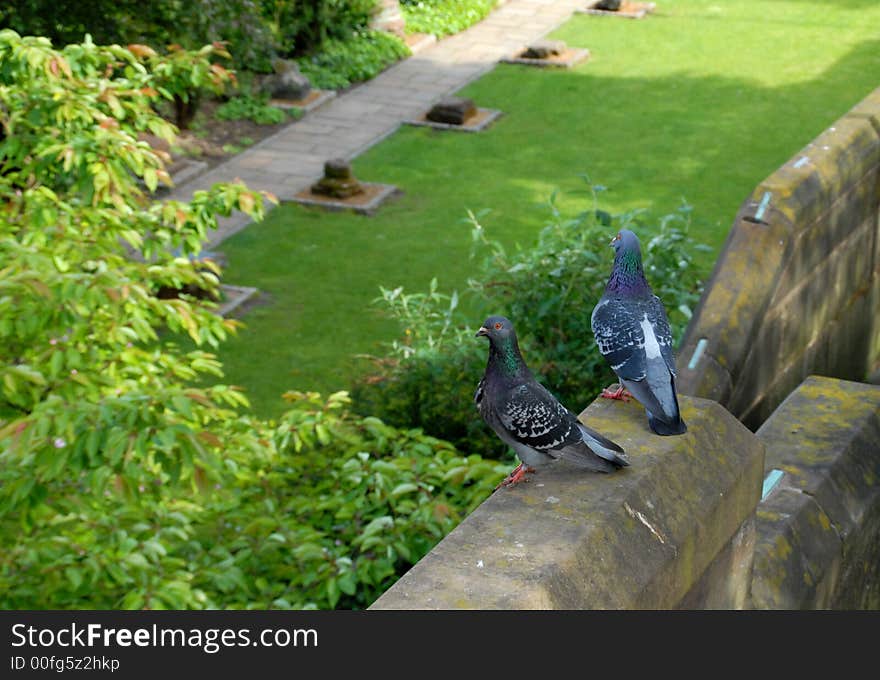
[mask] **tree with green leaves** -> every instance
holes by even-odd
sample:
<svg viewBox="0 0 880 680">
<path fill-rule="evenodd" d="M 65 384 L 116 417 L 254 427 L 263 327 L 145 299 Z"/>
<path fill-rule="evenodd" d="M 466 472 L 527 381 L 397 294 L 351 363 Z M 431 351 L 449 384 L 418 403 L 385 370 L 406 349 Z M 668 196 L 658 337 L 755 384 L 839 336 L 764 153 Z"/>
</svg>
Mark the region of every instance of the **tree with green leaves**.
<svg viewBox="0 0 880 680">
<path fill-rule="evenodd" d="M 504 472 L 496 463 L 462 455 L 446 442 L 349 413 L 347 395 L 287 394 L 291 409 L 275 423 L 248 417 L 246 397 L 238 388 L 221 383 L 221 367 L 212 351 L 236 328 L 236 322 L 218 317 L 215 303 L 183 294 L 167 299 L 156 294 L 162 289 L 217 291 L 218 271 L 208 260 L 195 261 L 216 218 L 237 209 L 259 220 L 270 196 L 233 182 L 195 193 L 189 202 L 154 199 L 157 186 L 170 183 L 163 155 L 138 138 L 144 131 L 171 141 L 176 129 L 155 112 L 156 101 L 174 94 L 161 86 L 162 57 L 141 46 L 98 46 L 89 41 L 54 50 L 47 39 L 0 32 L 0 609 L 365 607 L 491 491 Z M 186 349 L 173 340 L 184 335 L 196 346 Z"/>
<path fill-rule="evenodd" d="M 217 277 L 192 261 L 219 215 L 238 209 L 258 218 L 263 214 L 264 196 L 240 184 L 223 184 L 195 194 L 191 202 L 151 200 L 150 192 L 169 180 L 162 157 L 137 136 L 146 131 L 170 141 L 175 130 L 151 108 L 161 95 L 143 54 L 118 46 L 100 47 L 88 42 L 55 50 L 45 38 L 24 37 L 7 30 L 0 32 L 0 244 L 0 512 L 9 538 L 10 521 L 24 537 L 53 521 L 58 529 L 68 521 L 110 548 L 124 549 L 123 528 L 176 516 L 169 530 L 189 519 L 165 506 L 166 488 L 182 483 L 208 483 L 222 466 L 226 446 L 256 446 L 234 420 L 234 407 L 246 402 L 239 391 L 222 383 L 200 388 L 190 385 L 199 376 L 221 373 L 216 359 L 202 348 L 216 347 L 235 325 L 215 314 L 210 304 L 186 298 L 160 299 L 154 293 L 163 286 L 217 289 Z M 187 352 L 159 338 L 162 333 L 186 332 L 200 348 Z M 126 562 L 110 551 L 96 570 L 127 571 Z M 29 559 L 4 546 L 5 569 L 21 569 Z M 88 545 L 75 531 L 67 536 L 70 562 Z M 39 550 L 52 546 L 38 542 L 18 545 L 35 559 L 46 560 Z M 71 588 L 83 581 L 70 573 Z"/>
</svg>

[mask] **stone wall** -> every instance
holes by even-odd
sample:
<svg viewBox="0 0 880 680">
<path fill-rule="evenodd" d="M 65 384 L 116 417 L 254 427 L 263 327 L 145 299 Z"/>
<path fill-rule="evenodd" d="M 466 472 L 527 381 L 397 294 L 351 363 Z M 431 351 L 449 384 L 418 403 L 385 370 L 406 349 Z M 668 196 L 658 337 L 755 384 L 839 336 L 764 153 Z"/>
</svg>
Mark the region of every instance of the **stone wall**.
<svg viewBox="0 0 880 680">
<path fill-rule="evenodd" d="M 880 209 L 880 92 L 879 88 L 759 185 L 740 210 L 682 344 L 679 356 L 679 391 L 716 400 L 755 430 L 806 376 L 813 373 L 863 381 L 880 362 L 880 248 L 878 241 Z"/>
<path fill-rule="evenodd" d="M 538 471 L 527 483 L 498 490 L 372 605 L 374 609 L 536 609 L 717 607 L 738 608 L 746 605 L 755 532 L 754 512 L 760 496 L 764 454 L 760 440 L 715 402 L 683 396 L 681 409 L 690 429 L 686 436 L 660 438 L 649 431 L 642 406 L 600 399 L 580 415 L 584 422 L 614 438 L 628 453 L 632 466 L 608 475 L 585 472 L 561 462 Z"/>
<path fill-rule="evenodd" d="M 584 472 L 560 462 L 536 473 L 528 483 L 497 491 L 373 604 L 374 609 L 674 609 L 880 609 L 880 387 L 811 375 L 794 391 L 754 435 L 715 401 L 682 396 L 682 412 L 690 427 L 686 436 L 658 437 L 649 431 L 640 405 L 597 400 L 580 418 L 618 441 L 628 452 L 632 466 L 607 476 Z"/>
<path fill-rule="evenodd" d="M 764 609 L 880 609 L 880 387 L 827 378 L 811 377 L 789 396 L 756 433 L 766 447 L 765 465 L 767 488 L 757 512 L 754 566 L 749 607 Z"/>
</svg>

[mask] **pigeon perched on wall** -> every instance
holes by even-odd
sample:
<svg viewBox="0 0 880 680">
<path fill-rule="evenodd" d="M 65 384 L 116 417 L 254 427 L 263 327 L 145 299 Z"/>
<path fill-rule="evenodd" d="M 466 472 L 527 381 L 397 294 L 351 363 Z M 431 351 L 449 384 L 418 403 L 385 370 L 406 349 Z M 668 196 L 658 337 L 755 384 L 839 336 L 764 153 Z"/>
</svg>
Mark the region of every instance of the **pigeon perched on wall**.
<svg viewBox="0 0 880 680">
<path fill-rule="evenodd" d="M 501 484 L 506 485 L 517 484 L 527 472 L 534 472 L 533 468 L 559 458 L 564 458 L 574 464 L 594 472 L 610 472 L 628 464 L 623 450 L 620 446 L 583 424 L 546 389 L 537 382 L 522 358 L 513 326 L 509 320 L 500 316 L 490 316 L 475 335 L 488 337 L 490 343 L 487 367 L 474 396 L 474 401 L 482 417 L 501 439 L 512 448 L 522 462 Z"/>
<path fill-rule="evenodd" d="M 610 243 L 616 252 L 613 267 L 605 292 L 592 312 L 591 326 L 600 351 L 620 380 L 620 389 L 614 392 L 604 390 L 601 396 L 608 398 L 625 398 L 625 388 L 645 407 L 649 424 L 653 432 L 660 435 L 674 435 L 686 433 L 687 428 L 681 417 L 675 387 L 676 371 L 671 331 L 663 304 L 653 293 L 644 275 L 639 242 L 635 234 L 628 230 L 621 230 Z"/>
</svg>

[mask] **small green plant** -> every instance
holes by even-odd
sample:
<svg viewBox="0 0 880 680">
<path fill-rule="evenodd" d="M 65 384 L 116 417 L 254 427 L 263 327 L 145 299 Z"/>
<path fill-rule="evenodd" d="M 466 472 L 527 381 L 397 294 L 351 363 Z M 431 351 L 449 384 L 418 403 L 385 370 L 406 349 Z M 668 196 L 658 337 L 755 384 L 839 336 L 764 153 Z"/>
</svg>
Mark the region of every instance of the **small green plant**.
<svg viewBox="0 0 880 680">
<path fill-rule="evenodd" d="M 256 96 L 246 94 L 234 97 L 217 108 L 214 115 L 221 120 L 250 120 L 259 125 L 277 125 L 301 114 L 300 110 L 288 110 L 268 104 L 268 95 Z"/>
<path fill-rule="evenodd" d="M 406 22 L 406 28 L 408 32 L 433 34 L 441 37 L 457 33 L 465 29 L 486 17 L 496 5 L 499 0 L 400 0 L 401 10 Z"/>
<path fill-rule="evenodd" d="M 410 54 L 409 49 L 403 41 L 391 34 L 380 31 L 368 30 L 361 30 L 353 33 L 345 40 L 331 39 L 324 42 L 317 53 L 309 57 L 301 57 L 297 59 L 300 70 L 310 81 L 314 87 L 322 89 L 343 89 L 354 83 L 371 79 L 387 67 Z"/>
<path fill-rule="evenodd" d="M 158 93 L 173 102 L 175 124 L 181 129 L 187 129 L 195 117 L 204 92 L 208 91 L 221 95 L 227 87 L 235 83 L 235 73 L 215 62 L 214 57 L 231 58 L 223 42 L 216 42 L 196 50 L 185 50 L 176 44 L 169 45 L 167 54 L 161 55 L 147 45 L 131 44 L 127 49 L 150 68 L 154 78 L 154 86 Z"/>
</svg>

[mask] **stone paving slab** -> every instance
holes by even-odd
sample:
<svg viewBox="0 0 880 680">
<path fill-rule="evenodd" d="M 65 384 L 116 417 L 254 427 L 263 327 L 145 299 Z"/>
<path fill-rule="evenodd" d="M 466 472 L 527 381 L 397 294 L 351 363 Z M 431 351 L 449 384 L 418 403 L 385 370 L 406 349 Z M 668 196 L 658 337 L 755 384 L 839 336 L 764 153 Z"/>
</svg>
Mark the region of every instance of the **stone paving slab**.
<svg viewBox="0 0 880 680">
<path fill-rule="evenodd" d="M 499 61 L 523 44 L 542 38 L 584 7 L 584 0 L 507 0 L 482 21 L 462 32 L 424 47 L 412 56 L 394 65 L 373 79 L 329 100 L 297 121 L 209 171 L 175 188 L 168 196 L 174 200 L 189 200 L 194 191 L 239 178 L 253 189 L 270 191 L 283 200 L 290 200 L 320 176 L 324 160 L 335 157 L 352 158 L 396 131 L 403 121 L 410 119 L 432 103 L 455 92 L 493 69 Z M 250 223 L 246 216 L 236 212 L 232 217 L 218 219 L 218 228 L 210 237 L 206 247 L 212 248 Z"/>
</svg>

